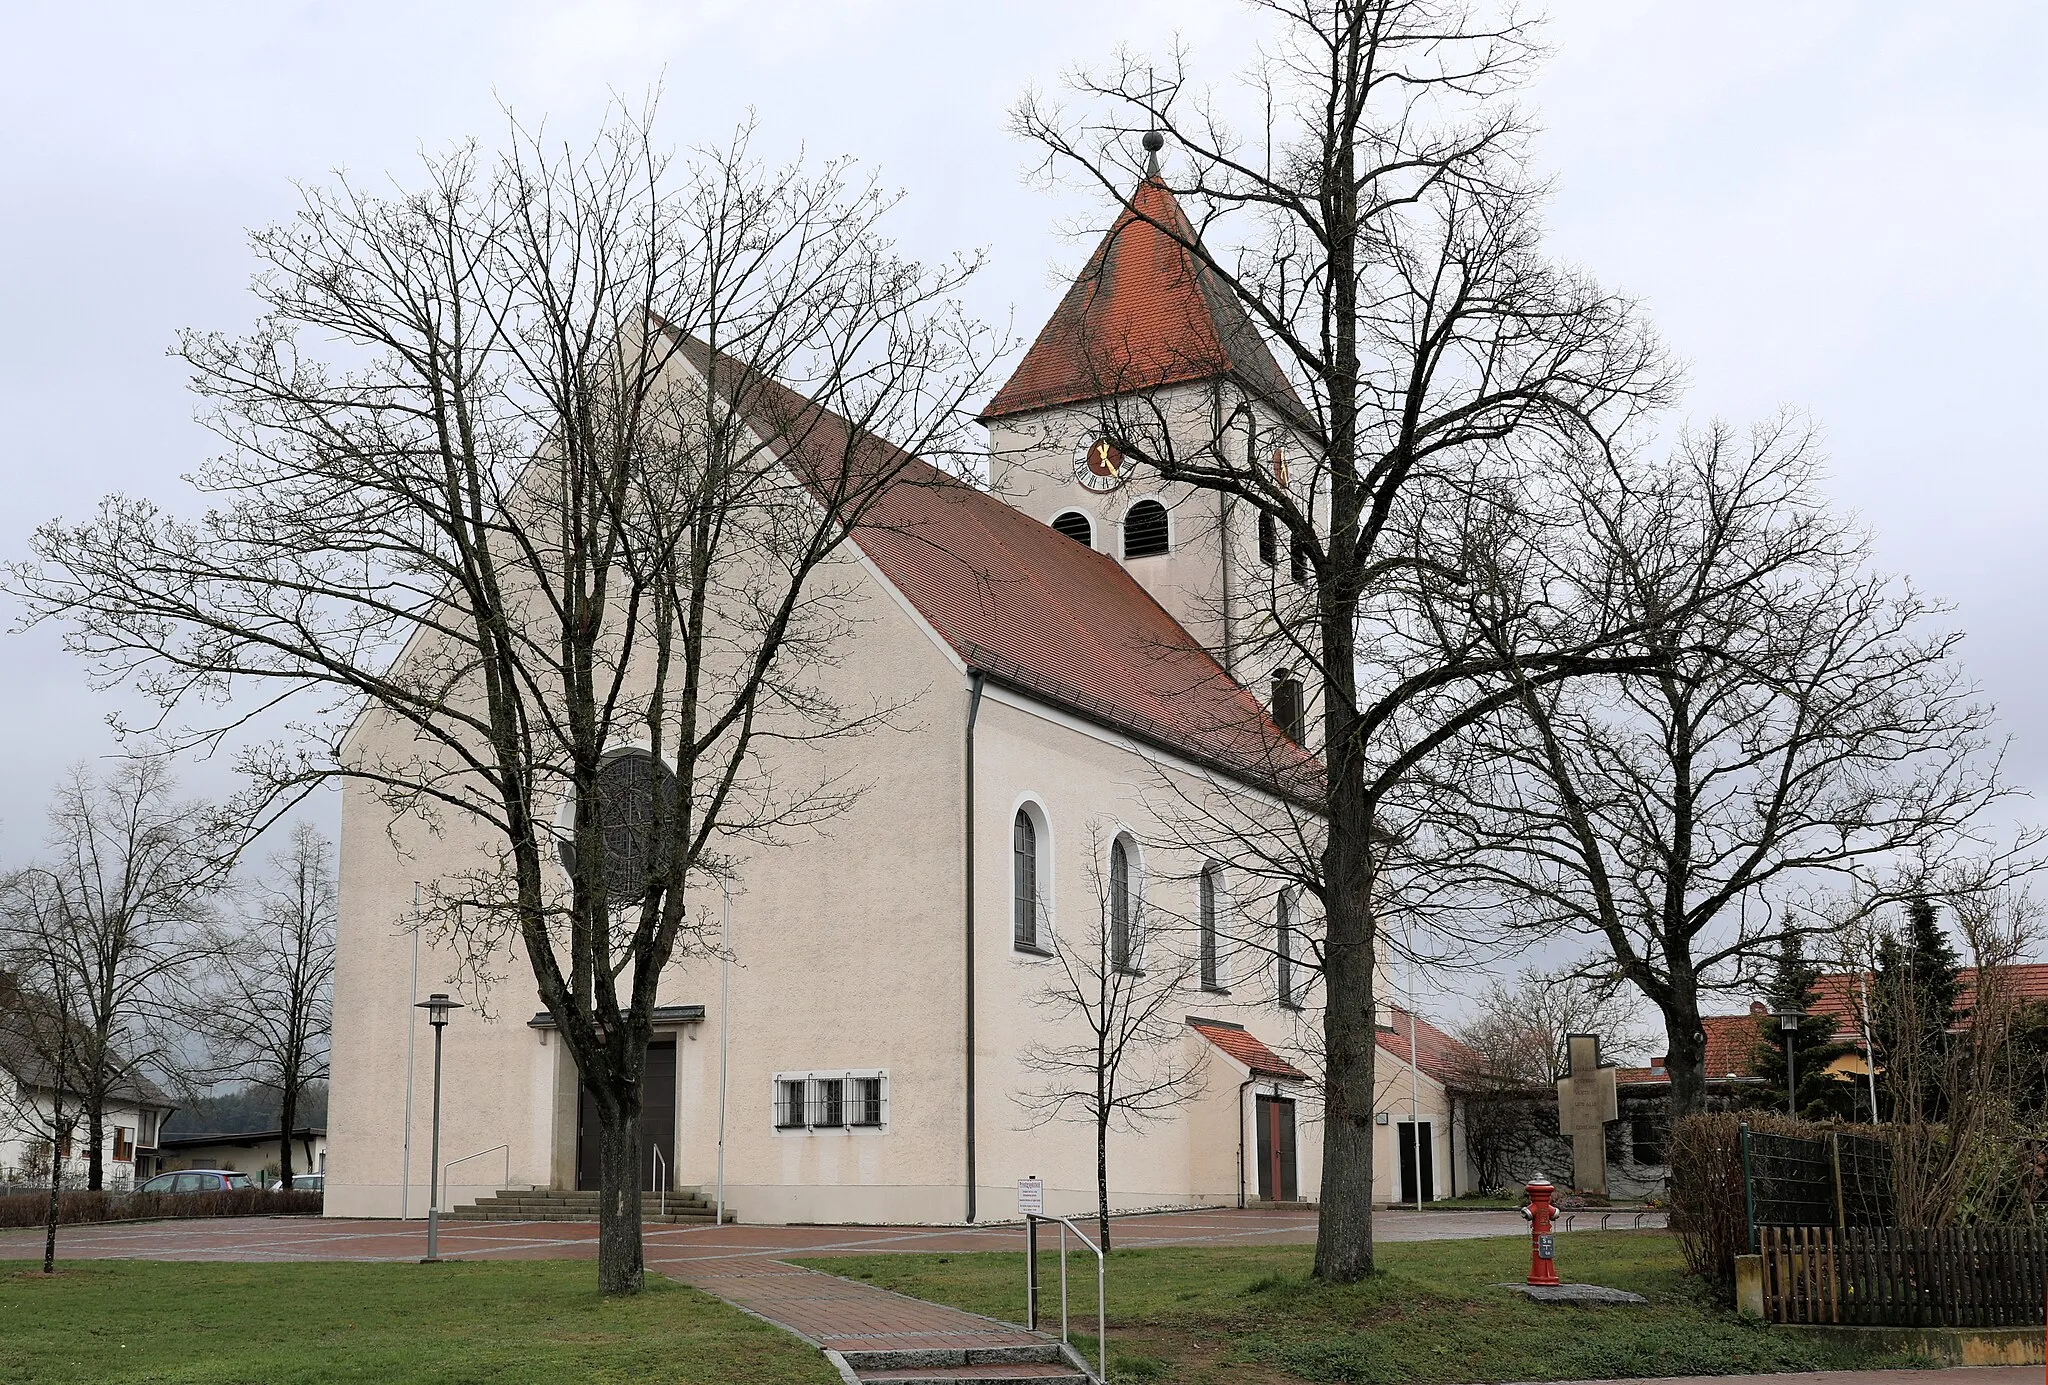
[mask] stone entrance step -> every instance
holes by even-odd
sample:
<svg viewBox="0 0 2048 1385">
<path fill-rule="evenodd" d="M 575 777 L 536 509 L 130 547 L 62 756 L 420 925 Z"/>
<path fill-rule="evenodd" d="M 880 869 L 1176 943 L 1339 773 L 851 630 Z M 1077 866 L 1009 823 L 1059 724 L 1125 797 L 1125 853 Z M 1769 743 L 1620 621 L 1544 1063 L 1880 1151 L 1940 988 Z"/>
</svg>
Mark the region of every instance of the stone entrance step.
<svg viewBox="0 0 2048 1385">
<path fill-rule="evenodd" d="M 1055 1344 L 1029 1344 L 985 1347 L 881 1350 L 843 1350 L 839 1353 L 861 1382 L 978 1382 L 982 1385 L 1090 1385 L 1091 1377 L 1072 1368 Z"/>
<path fill-rule="evenodd" d="M 599 1192 L 592 1190 L 533 1189 L 504 1189 L 495 1194 L 455 1208 L 444 1214 L 446 1220 L 470 1222 L 562 1221 L 597 1221 Z M 669 1225 L 708 1224 L 714 1220 L 714 1206 L 696 1186 L 669 1191 L 664 1201 L 659 1193 L 642 1192 L 642 1213 L 644 1222 Z M 733 1207 L 725 1208 L 725 1219 L 729 1224 L 738 1220 Z"/>
</svg>

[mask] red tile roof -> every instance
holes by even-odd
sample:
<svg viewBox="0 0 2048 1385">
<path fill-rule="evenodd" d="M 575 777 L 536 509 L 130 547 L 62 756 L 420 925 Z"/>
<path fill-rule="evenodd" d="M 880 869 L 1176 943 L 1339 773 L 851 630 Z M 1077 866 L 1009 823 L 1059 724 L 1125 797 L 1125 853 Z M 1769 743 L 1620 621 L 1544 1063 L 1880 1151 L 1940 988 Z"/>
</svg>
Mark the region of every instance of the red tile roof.
<svg viewBox="0 0 2048 1385">
<path fill-rule="evenodd" d="M 1243 1064 L 1256 1076 L 1306 1081 L 1308 1075 L 1274 1053 L 1263 1043 L 1251 1035 L 1240 1025 L 1228 1022 L 1190 1016 L 1186 1022 L 1206 1040 Z"/>
<path fill-rule="evenodd" d="M 1267 403 L 1301 413 L 1297 397 L 1233 292 L 1187 248 L 1196 235 L 1165 183 L 1154 175 L 1140 184 L 1015 371 L 982 412 L 984 421 L 1046 408 L 1144 391 L 1164 385 L 1234 377 Z"/>
<path fill-rule="evenodd" d="M 1817 979 L 1815 1012 L 1836 1016 L 1841 1032 L 1860 1032 L 1863 994 L 1862 985 L 1866 979 L 1863 973 L 1826 974 Z M 2022 1003 L 2048 1001 L 2048 964 L 2018 964 L 2003 969 L 2003 975 L 2014 987 L 2017 997 Z M 1974 992 L 1977 982 L 1976 968 L 1963 968 L 1957 973 L 1960 991 L 1965 1000 Z"/>
<path fill-rule="evenodd" d="M 720 372 L 749 421 L 815 487 L 827 489 L 851 468 L 891 477 L 861 512 L 851 537 L 964 663 L 990 680 L 1053 703 L 1149 744 L 1264 786 L 1304 795 L 1318 770 L 1317 762 L 1286 739 L 1257 697 L 1223 670 L 1213 656 L 1113 559 L 1076 543 L 1036 519 L 913 457 L 777 383 L 728 362 Z M 684 344 L 701 369 L 709 360 L 701 343 Z"/>
<path fill-rule="evenodd" d="M 1442 1085 L 1451 1086 L 1481 1071 L 1484 1061 L 1475 1049 L 1419 1017 L 1414 1017 L 1414 1049 L 1419 1052 L 1419 1070 Z M 1410 1060 L 1410 1013 L 1398 1007 L 1390 1007 L 1391 1028 L 1378 1028 L 1375 1033 L 1379 1048 L 1407 1064 Z"/>
<path fill-rule="evenodd" d="M 1751 1076 L 1754 1050 L 1762 1039 L 1756 1015 L 1752 1012 L 1738 1015 L 1701 1016 L 1701 1024 L 1706 1036 L 1705 1075 L 1710 1081 L 1730 1076 Z"/>
</svg>

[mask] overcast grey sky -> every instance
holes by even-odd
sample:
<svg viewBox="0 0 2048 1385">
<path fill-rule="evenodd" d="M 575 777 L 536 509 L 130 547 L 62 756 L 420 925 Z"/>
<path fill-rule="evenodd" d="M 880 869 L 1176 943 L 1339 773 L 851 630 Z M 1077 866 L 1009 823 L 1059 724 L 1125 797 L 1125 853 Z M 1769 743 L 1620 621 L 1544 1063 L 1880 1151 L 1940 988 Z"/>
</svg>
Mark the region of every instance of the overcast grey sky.
<svg viewBox="0 0 2048 1385">
<path fill-rule="evenodd" d="M 42 5 L 6 0 L 0 78 L 5 160 L 0 176 L 0 467 L 6 483 L 0 554 L 20 556 L 32 524 L 120 488 L 169 498 L 207 445 L 166 347 L 180 326 L 239 330 L 250 320 L 244 231 L 290 213 L 294 181 L 407 170 L 418 149 L 500 130 L 499 103 L 585 131 L 611 90 L 634 96 L 665 79 L 664 132 L 675 143 L 719 140 L 754 105 L 769 149 L 857 155 L 909 196 L 895 227 L 906 248 L 927 258 L 978 245 L 994 258 L 972 301 L 984 317 L 1034 332 L 1083 249 L 1059 235 L 1066 205 L 1025 183 L 1029 152 L 1006 133 L 1005 111 L 1024 89 L 1126 41 L 1145 47 L 1185 37 L 1205 78 L 1226 79 L 1258 24 L 1235 0 L 958 5 L 917 0 L 662 0 Z M 1880 0 L 1723 0 L 1715 5 L 1567 0 L 1549 29 L 1554 55 L 1530 97 L 1547 127 L 1540 157 L 1558 181 L 1553 240 L 1557 252 L 1640 298 L 1692 371 L 1687 413 L 1744 420 L 1792 403 L 1825 425 L 1839 500 L 1879 531 L 1885 563 L 1958 604 L 1970 669 L 2003 708 L 2021 783 L 2048 788 L 2039 652 L 2045 627 L 2038 532 L 2048 514 L 2043 441 L 2033 412 L 2045 364 L 2048 93 L 2036 66 L 2048 43 L 2048 5 L 2009 0 L 1940 7 Z M 67 762 L 107 753 L 106 709 L 49 635 L 0 637 L 0 863 L 34 849 L 46 790 Z M 217 790 L 220 777 L 198 768 L 187 782 Z"/>
</svg>

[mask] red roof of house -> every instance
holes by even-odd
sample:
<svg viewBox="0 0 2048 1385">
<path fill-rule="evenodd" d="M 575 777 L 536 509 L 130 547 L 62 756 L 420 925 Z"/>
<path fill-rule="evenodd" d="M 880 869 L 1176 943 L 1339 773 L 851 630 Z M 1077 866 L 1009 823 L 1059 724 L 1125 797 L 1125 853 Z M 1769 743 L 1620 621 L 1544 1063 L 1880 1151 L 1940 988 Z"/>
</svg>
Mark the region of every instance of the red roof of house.
<svg viewBox="0 0 2048 1385">
<path fill-rule="evenodd" d="M 1482 1070 L 1483 1061 L 1476 1050 L 1416 1015 L 1413 1019 L 1415 1051 L 1419 1053 L 1418 1070 L 1441 1084 L 1449 1086 Z M 1376 1029 L 1376 1038 L 1379 1048 L 1407 1064 L 1410 1060 L 1410 1013 L 1398 1007 L 1390 1007 L 1392 1027 Z"/>
<path fill-rule="evenodd" d="M 1860 1032 L 1865 973 L 1840 973 L 1824 975 L 1817 979 L 1814 1012 L 1833 1015 L 1839 1020 L 1838 1029 L 1844 1032 Z M 2001 974 L 2013 985 L 2018 999 L 2023 1002 L 2048 1001 L 2048 964 L 2017 964 L 2001 969 Z M 1959 991 L 1966 998 L 1974 992 L 1977 982 L 1977 969 L 1964 967 L 1958 974 Z"/>
<path fill-rule="evenodd" d="M 1755 1011 L 1744 1014 L 1700 1017 L 1706 1037 L 1705 1074 L 1709 1081 L 1726 1077 L 1752 1075 L 1752 1061 L 1761 1037 Z"/>
<path fill-rule="evenodd" d="M 1165 182 L 1154 174 L 1140 184 L 1015 371 L 980 415 L 983 421 L 1063 405 L 1140 392 L 1166 385 L 1234 376 L 1268 403 L 1300 411 L 1298 399 L 1232 290 L 1188 248 L 1197 237 Z"/>
<path fill-rule="evenodd" d="M 1206 1040 L 1240 1062 L 1256 1076 L 1306 1081 L 1307 1075 L 1278 1055 L 1238 1024 L 1190 1016 L 1186 1022 Z"/>
<path fill-rule="evenodd" d="M 1215 658 L 1112 558 L 1085 547 L 990 495 L 919 460 L 773 381 L 727 361 L 721 373 L 753 427 L 815 487 L 827 489 L 848 472 L 892 477 L 861 510 L 851 537 L 964 663 L 995 682 L 1058 705 L 1161 748 L 1283 791 L 1305 791 L 1319 765 L 1281 733 L 1258 698 L 1224 671 Z M 700 343 L 685 343 L 700 369 L 709 359 Z"/>
</svg>

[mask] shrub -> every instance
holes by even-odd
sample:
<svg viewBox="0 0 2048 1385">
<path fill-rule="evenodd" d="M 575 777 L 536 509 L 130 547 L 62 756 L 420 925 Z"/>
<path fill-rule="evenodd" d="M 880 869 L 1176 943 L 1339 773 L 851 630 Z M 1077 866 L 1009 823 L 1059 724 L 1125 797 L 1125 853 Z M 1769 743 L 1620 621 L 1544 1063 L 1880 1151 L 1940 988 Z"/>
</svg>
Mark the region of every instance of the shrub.
<svg viewBox="0 0 2048 1385">
<path fill-rule="evenodd" d="M 78 1224 L 122 1220 L 274 1215 L 319 1215 L 322 1209 L 322 1193 L 306 1191 L 274 1192 L 250 1189 L 234 1191 L 190 1194 L 146 1194 L 127 1192 L 63 1192 L 59 1200 L 59 1224 Z M 28 1227 L 44 1225 L 48 1209 L 47 1192 L 0 1197 L 0 1227 Z"/>
</svg>

